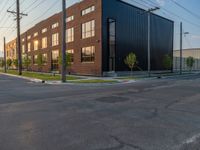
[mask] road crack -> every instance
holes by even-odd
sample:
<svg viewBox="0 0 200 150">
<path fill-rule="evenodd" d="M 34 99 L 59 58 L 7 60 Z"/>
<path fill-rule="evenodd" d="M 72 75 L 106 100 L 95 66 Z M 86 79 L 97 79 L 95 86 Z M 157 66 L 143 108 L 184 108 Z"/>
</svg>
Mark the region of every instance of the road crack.
<svg viewBox="0 0 200 150">
<path fill-rule="evenodd" d="M 110 136 L 110 138 L 111 138 L 117 142 L 118 144 L 116 146 L 108 148 L 100 149 L 97 150 L 119 150 L 125 147 L 129 147 L 134 149 L 135 150 L 144 150 L 144 149 L 137 145 L 132 144 L 128 143 L 126 143 L 117 137 L 115 136 Z"/>
</svg>

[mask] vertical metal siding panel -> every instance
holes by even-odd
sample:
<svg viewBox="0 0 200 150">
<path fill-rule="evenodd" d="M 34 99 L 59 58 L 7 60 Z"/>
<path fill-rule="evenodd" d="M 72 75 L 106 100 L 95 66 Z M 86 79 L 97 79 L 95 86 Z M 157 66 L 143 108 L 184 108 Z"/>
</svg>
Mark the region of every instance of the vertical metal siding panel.
<svg viewBox="0 0 200 150">
<path fill-rule="evenodd" d="M 108 71 L 108 62 L 107 31 L 107 18 L 111 18 L 116 19 L 116 44 L 116 71 L 124 71 L 129 69 L 124 63 L 124 59 L 130 52 L 134 51 L 136 54 L 139 62 L 139 66 L 144 70 L 148 69 L 147 68 L 147 14 L 143 13 L 144 11 L 140 9 L 124 3 L 117 0 L 103 0 L 103 24 L 102 28 L 103 32 L 103 63 L 103 71 Z M 152 38 L 151 40 L 152 44 L 151 49 L 152 47 L 152 69 L 157 70 L 162 70 L 163 68 L 162 62 L 161 58 L 172 50 L 171 48 L 173 44 L 172 38 L 173 38 L 171 31 L 173 31 L 173 23 L 170 21 L 152 14 L 152 29 L 151 27 L 152 33 Z M 162 35 L 167 35 L 164 39 Z"/>
</svg>

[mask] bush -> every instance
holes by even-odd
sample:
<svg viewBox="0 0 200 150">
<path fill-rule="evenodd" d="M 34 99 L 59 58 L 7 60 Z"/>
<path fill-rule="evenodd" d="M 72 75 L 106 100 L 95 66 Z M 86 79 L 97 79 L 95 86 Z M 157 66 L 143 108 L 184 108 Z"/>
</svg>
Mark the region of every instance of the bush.
<svg viewBox="0 0 200 150">
<path fill-rule="evenodd" d="M 37 58 L 37 61 L 36 62 L 38 66 L 40 73 L 42 71 L 42 67 L 43 63 L 42 54 L 39 54 Z"/>
<path fill-rule="evenodd" d="M 2 59 L 0 59 L 0 67 L 3 68 L 5 64 L 4 60 Z"/>
<path fill-rule="evenodd" d="M 194 58 L 190 56 L 190 57 L 187 58 L 186 61 L 187 66 L 190 70 L 191 72 L 193 67 L 194 66 L 195 60 Z"/>
<path fill-rule="evenodd" d="M 9 68 L 10 68 L 12 64 L 12 60 L 11 59 L 7 59 L 6 63 L 9 70 Z"/>
<path fill-rule="evenodd" d="M 165 69 L 171 70 L 173 64 L 173 60 L 171 56 L 171 55 L 168 54 L 164 56 L 163 63 Z"/>
<path fill-rule="evenodd" d="M 25 56 L 23 59 L 23 66 L 28 70 L 29 67 L 31 63 L 31 61 L 28 56 Z"/>
<path fill-rule="evenodd" d="M 14 59 L 13 62 L 12 62 L 16 69 L 18 66 L 18 59 Z"/>
</svg>

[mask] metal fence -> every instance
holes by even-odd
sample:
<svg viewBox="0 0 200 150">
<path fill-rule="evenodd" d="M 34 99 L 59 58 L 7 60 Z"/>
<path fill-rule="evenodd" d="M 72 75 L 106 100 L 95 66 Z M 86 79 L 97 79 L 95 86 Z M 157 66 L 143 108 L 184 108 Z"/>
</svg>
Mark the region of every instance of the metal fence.
<svg viewBox="0 0 200 150">
<path fill-rule="evenodd" d="M 173 60 L 173 67 L 174 71 L 179 71 L 180 69 L 180 57 L 174 57 Z M 192 69 L 194 71 L 199 71 L 200 69 L 200 59 L 195 59 L 195 61 L 194 65 Z M 189 69 L 186 62 L 187 58 L 182 58 L 182 70 L 184 71 L 188 71 Z"/>
</svg>

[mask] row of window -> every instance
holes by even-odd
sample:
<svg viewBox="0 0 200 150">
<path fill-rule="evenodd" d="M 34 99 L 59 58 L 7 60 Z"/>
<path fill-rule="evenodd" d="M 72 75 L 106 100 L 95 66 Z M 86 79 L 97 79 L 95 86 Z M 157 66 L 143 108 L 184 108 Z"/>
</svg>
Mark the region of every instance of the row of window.
<svg viewBox="0 0 200 150">
<path fill-rule="evenodd" d="M 83 39 L 95 36 L 95 20 L 93 20 L 82 24 L 82 37 Z M 66 30 L 66 41 L 67 43 L 75 41 L 74 40 L 74 28 L 71 28 Z M 53 35 L 52 33 L 52 41 L 51 45 L 54 46 L 55 46 L 59 45 L 59 35 L 58 33 L 54 33 Z M 41 45 L 42 49 L 47 48 L 48 44 L 48 40 L 47 37 L 43 37 L 41 41 Z M 37 40 L 36 39 L 33 43 L 33 50 L 38 50 L 39 48 L 39 41 Z M 27 47 L 28 47 L 27 49 L 29 53 L 31 50 L 31 42 L 28 42 Z M 22 45 L 22 53 L 25 53 L 25 45 Z"/>
<path fill-rule="evenodd" d="M 53 24 L 51 28 L 54 29 L 58 27 L 59 25 L 59 23 L 57 22 Z M 49 29 L 46 28 L 42 29 L 41 34 L 42 32 L 42 34 L 47 32 L 48 30 Z M 37 37 L 39 33 L 37 32 L 36 31 L 33 35 L 33 37 Z M 31 39 L 31 35 L 28 35 L 27 38 L 29 41 Z M 23 38 L 22 41 L 23 43 L 25 40 L 25 38 Z"/>
<path fill-rule="evenodd" d="M 90 63 L 95 61 L 95 48 L 94 46 L 90 46 L 88 47 L 84 47 L 82 48 L 81 57 L 81 62 L 86 62 L 86 63 L 90 62 Z M 54 64 L 58 63 L 59 56 L 59 52 L 58 50 L 54 50 L 53 52 L 52 50 L 52 63 Z M 73 63 L 74 61 L 74 50 L 72 49 L 68 50 L 66 52 L 69 57 L 69 62 Z M 48 62 L 48 60 L 47 53 L 43 53 L 45 54 L 42 54 L 42 60 L 43 64 L 47 64 Z M 37 64 L 38 55 L 34 55 L 33 58 L 33 64 Z M 31 61 L 31 56 L 29 56 L 28 57 Z"/>
<path fill-rule="evenodd" d="M 95 6 L 91 6 L 91 7 L 85 9 L 81 11 L 81 15 L 83 16 L 92 12 L 95 11 Z M 74 20 L 74 16 L 70 16 L 66 18 L 66 22 L 69 22 Z M 57 22 L 53 24 L 52 24 L 51 28 L 54 29 L 58 27 L 59 27 L 59 23 Z M 42 29 L 41 34 L 42 32 L 42 34 L 47 32 L 47 30 L 49 29 L 46 28 Z M 34 37 L 38 36 L 38 32 L 36 32 L 33 34 L 33 38 Z M 30 40 L 31 39 L 31 35 L 28 35 L 27 39 Z M 23 42 L 26 40 L 23 38 L 22 41 Z M 89 25 L 92 26 L 92 24 Z M 85 30 L 87 30 L 86 27 Z"/>
<path fill-rule="evenodd" d="M 59 34 L 57 33 L 53 34 L 52 35 L 52 46 L 56 46 L 59 45 Z M 47 48 L 48 41 L 47 37 L 43 37 L 41 41 L 41 47 L 42 49 Z M 33 50 L 38 50 L 39 48 L 39 42 L 40 41 L 36 40 L 33 42 Z M 31 50 L 31 42 L 28 42 L 27 47 L 28 52 L 32 51 Z M 22 45 L 22 53 L 25 53 L 25 45 Z"/>
<path fill-rule="evenodd" d="M 95 6 L 91 6 L 81 11 L 81 15 L 83 16 L 92 12 L 95 11 Z M 74 20 L 74 16 L 72 16 L 74 15 L 70 16 L 66 18 L 66 22 L 69 22 Z"/>
<path fill-rule="evenodd" d="M 93 20 L 82 24 L 82 39 L 91 38 L 89 37 L 94 37 L 95 35 L 95 20 Z M 69 28 L 68 30 L 67 28 L 66 35 L 66 42 L 73 42 L 74 40 L 74 28 Z"/>
</svg>

